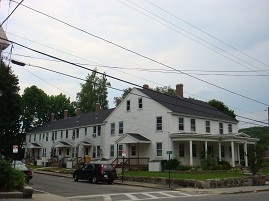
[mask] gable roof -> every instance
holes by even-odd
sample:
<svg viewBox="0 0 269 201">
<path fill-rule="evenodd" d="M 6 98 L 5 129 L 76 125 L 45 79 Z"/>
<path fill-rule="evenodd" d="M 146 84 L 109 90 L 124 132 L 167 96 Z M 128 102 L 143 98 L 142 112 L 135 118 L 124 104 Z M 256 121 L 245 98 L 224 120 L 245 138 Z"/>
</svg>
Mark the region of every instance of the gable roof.
<svg viewBox="0 0 269 201">
<path fill-rule="evenodd" d="M 31 133 L 46 132 L 56 130 L 64 130 L 72 128 L 85 127 L 85 126 L 101 124 L 105 121 L 107 117 L 111 114 L 114 109 L 113 107 L 113 109 L 103 110 L 102 110 L 98 113 L 94 112 L 86 113 L 81 114 L 79 117 L 76 117 L 76 116 L 65 119 L 61 119 L 53 121 L 48 122 L 43 124 L 43 125 L 33 129 L 27 133 Z"/>
<path fill-rule="evenodd" d="M 151 143 L 151 141 L 140 134 L 136 133 L 127 133 L 125 134 L 115 141 L 115 143 L 123 144 L 142 143 Z"/>
<path fill-rule="evenodd" d="M 173 112 L 179 114 L 183 115 L 187 115 L 195 117 L 202 117 L 210 119 L 218 119 L 228 121 L 237 122 L 237 120 L 222 112 L 213 107 L 207 103 L 202 101 L 188 98 L 184 98 L 175 96 L 175 97 L 157 92 L 150 89 L 143 88 L 143 89 L 139 88 L 135 88 L 157 102 Z"/>
</svg>

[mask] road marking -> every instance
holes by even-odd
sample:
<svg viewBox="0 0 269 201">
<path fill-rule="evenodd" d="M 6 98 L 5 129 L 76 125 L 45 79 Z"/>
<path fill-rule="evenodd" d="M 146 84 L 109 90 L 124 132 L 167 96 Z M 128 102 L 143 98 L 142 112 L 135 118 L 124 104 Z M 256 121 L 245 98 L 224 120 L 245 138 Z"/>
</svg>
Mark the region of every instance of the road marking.
<svg viewBox="0 0 269 201">
<path fill-rule="evenodd" d="M 154 191 L 150 192 L 145 192 L 125 193 L 119 193 L 107 194 L 87 195 L 77 196 L 67 197 L 65 198 L 72 199 L 89 199 L 103 198 L 104 200 L 105 201 L 115 201 L 115 197 L 113 196 L 117 196 L 117 197 L 117 201 L 132 201 L 147 200 L 166 199 L 171 198 L 188 197 L 192 197 L 205 196 L 208 194 L 202 194 L 198 195 L 196 194 L 194 195 L 185 193 L 178 191 Z M 143 198 L 141 197 L 143 194 Z M 121 198 L 118 197 L 119 196 L 121 196 Z"/>
</svg>

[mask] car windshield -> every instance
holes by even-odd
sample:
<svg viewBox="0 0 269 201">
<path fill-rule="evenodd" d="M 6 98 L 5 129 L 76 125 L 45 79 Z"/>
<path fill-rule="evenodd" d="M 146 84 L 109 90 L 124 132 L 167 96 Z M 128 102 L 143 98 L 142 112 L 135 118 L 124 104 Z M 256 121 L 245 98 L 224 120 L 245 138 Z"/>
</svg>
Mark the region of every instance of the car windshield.
<svg viewBox="0 0 269 201">
<path fill-rule="evenodd" d="M 15 165 L 15 169 L 23 171 L 26 170 L 28 170 L 28 168 L 24 165 Z"/>
</svg>

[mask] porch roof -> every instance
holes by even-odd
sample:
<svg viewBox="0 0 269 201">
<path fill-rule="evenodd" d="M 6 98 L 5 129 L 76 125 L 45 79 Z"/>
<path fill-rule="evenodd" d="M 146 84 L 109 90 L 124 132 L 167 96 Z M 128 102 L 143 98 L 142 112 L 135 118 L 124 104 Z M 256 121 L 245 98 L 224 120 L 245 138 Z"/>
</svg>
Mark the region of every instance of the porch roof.
<svg viewBox="0 0 269 201">
<path fill-rule="evenodd" d="M 91 142 L 87 141 L 81 141 L 77 144 L 80 145 L 87 146 L 91 146 L 93 144 Z"/>
<path fill-rule="evenodd" d="M 140 134 L 136 133 L 127 133 L 125 134 L 115 141 L 116 144 L 124 144 L 141 143 L 146 143 L 150 144 L 151 142 L 150 140 Z"/>
<path fill-rule="evenodd" d="M 243 143 L 245 142 L 253 144 L 260 140 L 257 138 L 253 138 L 248 135 L 244 133 L 240 133 L 224 134 L 209 134 L 193 133 L 189 133 L 183 132 L 181 133 L 174 133 L 170 134 L 172 141 L 190 141 L 188 140 L 197 141 L 208 141 L 223 142 L 227 142 L 234 141 Z"/>
<path fill-rule="evenodd" d="M 71 143 L 64 141 L 59 141 L 55 144 L 54 148 L 59 148 L 70 147 L 73 145 Z"/>
<path fill-rule="evenodd" d="M 41 149 L 41 145 L 37 143 L 31 143 L 28 147 L 28 149 Z"/>
</svg>

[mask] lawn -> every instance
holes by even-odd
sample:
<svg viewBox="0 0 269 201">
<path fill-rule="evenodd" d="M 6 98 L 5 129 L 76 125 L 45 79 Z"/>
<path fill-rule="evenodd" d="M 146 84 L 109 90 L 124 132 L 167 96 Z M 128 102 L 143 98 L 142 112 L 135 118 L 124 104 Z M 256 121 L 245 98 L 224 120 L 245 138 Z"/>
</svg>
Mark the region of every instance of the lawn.
<svg viewBox="0 0 269 201">
<path fill-rule="evenodd" d="M 247 176 L 243 174 L 242 173 L 221 171 L 214 171 L 206 172 L 200 171 L 202 172 L 171 172 L 170 175 L 171 178 L 184 179 L 207 180 L 205 179 L 229 178 L 240 177 Z M 169 173 L 167 172 L 157 172 L 139 171 L 126 171 L 128 172 L 124 172 L 124 176 L 135 176 L 154 177 L 162 177 L 167 178 L 169 177 Z M 123 175 L 120 172 L 119 176 Z"/>
</svg>

